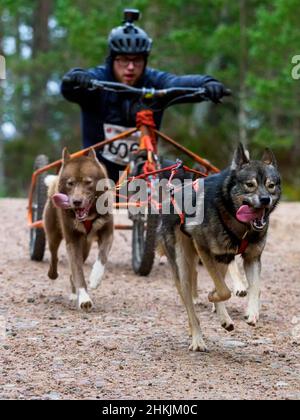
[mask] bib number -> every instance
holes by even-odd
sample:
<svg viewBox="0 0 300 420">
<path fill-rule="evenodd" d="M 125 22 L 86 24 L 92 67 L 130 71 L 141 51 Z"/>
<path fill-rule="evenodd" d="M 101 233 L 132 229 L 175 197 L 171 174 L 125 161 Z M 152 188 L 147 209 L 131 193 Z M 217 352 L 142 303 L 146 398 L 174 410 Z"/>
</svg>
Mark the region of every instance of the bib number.
<svg viewBox="0 0 300 420">
<path fill-rule="evenodd" d="M 130 153 L 131 153 L 139 149 L 139 142 L 140 132 L 137 132 L 124 139 L 118 140 L 110 144 L 105 146 L 103 150 L 102 155 L 106 160 L 113 162 L 120 165 L 126 166 L 129 162 Z M 105 139 L 109 140 L 124 132 L 125 131 L 130 129 L 130 128 L 108 124 L 104 124 Z"/>
</svg>

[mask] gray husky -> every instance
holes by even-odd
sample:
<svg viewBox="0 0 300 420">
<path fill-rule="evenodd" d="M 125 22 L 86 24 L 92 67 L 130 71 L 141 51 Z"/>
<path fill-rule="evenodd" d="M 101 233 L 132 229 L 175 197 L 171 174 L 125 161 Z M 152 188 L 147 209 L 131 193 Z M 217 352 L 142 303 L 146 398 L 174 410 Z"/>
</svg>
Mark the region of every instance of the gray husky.
<svg viewBox="0 0 300 420">
<path fill-rule="evenodd" d="M 160 249 L 167 257 L 171 266 L 177 289 L 186 307 L 192 338 L 191 351 L 208 351 L 203 339 L 199 321 L 195 313 L 194 300 L 197 296 L 197 266 L 200 258 L 208 271 L 214 283 L 214 288 L 208 297 L 209 301 L 214 303 L 223 328 L 229 331 L 234 330 L 234 324 L 227 312 L 224 302 L 231 297 L 231 292 L 224 281 L 229 266 L 235 263 L 235 255 L 242 255 L 244 269 L 249 286 L 248 292 L 249 300 L 246 314 L 247 322 L 251 325 L 255 325 L 259 318 L 260 294 L 261 256 L 266 243 L 270 215 L 280 200 L 281 192 L 281 179 L 273 153 L 267 149 L 261 161 L 250 160 L 248 153 L 240 143 L 235 153 L 231 167 L 218 174 L 207 177 L 204 182 L 204 196 L 196 198 L 197 206 L 204 206 L 204 219 L 198 222 L 192 218 L 186 219 L 185 224 L 180 224 L 179 217 L 172 215 L 162 217 L 160 229 Z M 242 290 L 237 293 L 244 297 L 247 292 Z M 230 269 L 231 273 L 238 273 L 237 269 Z M 236 280 L 241 284 L 240 279 Z"/>
</svg>

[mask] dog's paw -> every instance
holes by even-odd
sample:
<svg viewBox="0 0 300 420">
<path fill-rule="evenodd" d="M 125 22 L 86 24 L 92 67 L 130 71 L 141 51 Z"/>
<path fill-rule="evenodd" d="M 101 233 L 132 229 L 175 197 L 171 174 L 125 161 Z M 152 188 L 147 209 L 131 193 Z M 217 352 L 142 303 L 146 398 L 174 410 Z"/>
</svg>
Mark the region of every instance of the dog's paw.
<svg viewBox="0 0 300 420">
<path fill-rule="evenodd" d="M 225 304 L 221 303 L 218 303 L 214 304 L 215 309 L 220 321 L 221 326 L 222 326 L 226 331 L 231 332 L 234 330 L 234 323 L 228 313 L 226 308 Z"/>
<path fill-rule="evenodd" d="M 224 322 L 221 324 L 222 328 L 223 328 L 227 331 L 230 332 L 234 331 L 235 327 L 233 322 L 232 321 L 230 322 Z"/>
<path fill-rule="evenodd" d="M 200 305 L 201 304 L 201 300 L 199 296 L 195 297 L 193 297 L 193 301 L 194 305 Z"/>
<path fill-rule="evenodd" d="M 233 286 L 233 295 L 241 298 L 246 297 L 248 293 L 247 288 L 247 286 L 242 282 L 238 282 L 236 281 Z"/>
<path fill-rule="evenodd" d="M 248 293 L 247 290 L 243 289 L 244 290 L 236 290 L 234 291 L 234 295 L 241 298 L 246 297 Z"/>
<path fill-rule="evenodd" d="M 85 289 L 79 289 L 78 294 L 78 308 L 83 311 L 88 312 L 93 308 L 93 303 L 86 291 Z"/>
<path fill-rule="evenodd" d="M 260 315 L 260 304 L 259 299 L 251 300 L 250 298 L 247 309 L 245 313 L 245 319 L 248 325 L 255 327 L 254 326 L 258 323 Z"/>
<path fill-rule="evenodd" d="M 227 332 L 231 332 L 234 331 L 235 328 L 234 323 L 225 309 L 224 313 L 220 311 L 217 310 L 217 312 L 219 316 L 221 325 Z"/>
<path fill-rule="evenodd" d="M 83 302 L 80 303 L 80 309 L 85 312 L 90 312 L 92 310 L 93 306 L 93 304 L 91 300 Z"/>
<path fill-rule="evenodd" d="M 105 266 L 98 260 L 97 260 L 94 265 L 91 273 L 89 279 L 89 287 L 92 289 L 97 289 L 99 286 L 103 277 L 105 269 Z"/>
<path fill-rule="evenodd" d="M 51 267 L 48 272 L 48 277 L 52 280 L 54 280 L 58 278 L 58 275 L 57 270 L 52 269 Z"/>
<path fill-rule="evenodd" d="M 247 314 L 245 315 L 245 319 L 248 325 L 254 327 L 256 326 L 259 320 L 259 313 L 253 313 L 251 314 Z"/>
<path fill-rule="evenodd" d="M 197 336 L 192 338 L 192 342 L 190 346 L 189 347 L 189 351 L 197 352 L 201 352 L 208 353 L 209 351 L 202 337 L 203 336 Z"/>
</svg>

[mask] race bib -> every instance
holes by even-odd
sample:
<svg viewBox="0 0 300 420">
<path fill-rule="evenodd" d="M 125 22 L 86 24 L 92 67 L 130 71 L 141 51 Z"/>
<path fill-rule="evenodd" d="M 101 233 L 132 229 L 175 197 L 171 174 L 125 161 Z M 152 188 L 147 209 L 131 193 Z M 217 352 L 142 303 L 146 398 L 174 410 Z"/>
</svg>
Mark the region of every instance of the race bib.
<svg viewBox="0 0 300 420">
<path fill-rule="evenodd" d="M 117 164 L 126 166 L 129 162 L 129 154 L 139 148 L 139 141 L 140 133 L 141 132 L 137 131 L 124 139 L 118 140 L 108 145 L 103 148 L 102 156 L 107 160 L 113 162 Z M 113 138 L 127 130 L 130 130 L 130 128 L 109 124 L 104 124 L 105 139 L 109 140 Z"/>
</svg>

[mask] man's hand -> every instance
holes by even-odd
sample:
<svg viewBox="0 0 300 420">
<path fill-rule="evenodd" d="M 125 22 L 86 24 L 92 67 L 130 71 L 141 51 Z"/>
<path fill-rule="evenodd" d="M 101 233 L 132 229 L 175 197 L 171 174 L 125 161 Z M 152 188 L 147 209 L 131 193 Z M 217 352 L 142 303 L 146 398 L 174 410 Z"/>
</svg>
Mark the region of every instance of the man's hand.
<svg viewBox="0 0 300 420">
<path fill-rule="evenodd" d="M 221 98 L 226 94 L 225 92 L 226 90 L 223 84 L 219 82 L 215 81 L 213 81 L 206 83 L 204 86 L 207 91 L 207 95 L 211 100 L 211 101 L 215 103 L 219 103 Z"/>
<path fill-rule="evenodd" d="M 78 70 L 74 71 L 69 75 L 70 81 L 71 82 L 83 88 L 87 88 L 90 87 L 90 83 L 93 78 L 93 77 L 86 72 L 84 71 L 79 70 L 77 71 Z"/>
</svg>

